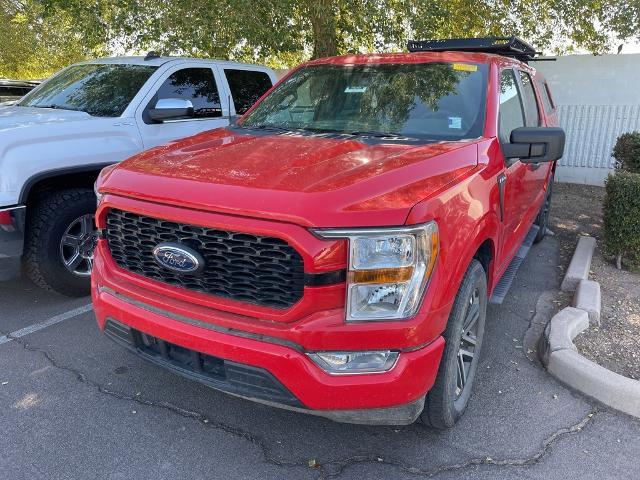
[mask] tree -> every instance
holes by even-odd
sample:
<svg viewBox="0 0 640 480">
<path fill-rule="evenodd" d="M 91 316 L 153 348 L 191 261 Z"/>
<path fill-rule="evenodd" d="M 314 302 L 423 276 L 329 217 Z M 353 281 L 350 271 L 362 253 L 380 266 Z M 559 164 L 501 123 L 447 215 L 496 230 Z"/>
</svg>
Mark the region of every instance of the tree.
<svg viewBox="0 0 640 480">
<path fill-rule="evenodd" d="M 44 78 L 63 67 L 89 56 L 104 54 L 106 44 L 103 39 L 90 41 L 86 31 L 78 28 L 74 21 L 74 13 L 61 8 L 52 7 L 35 0 L 0 0 L 0 73 L 0 77 L 27 79 Z"/>
<path fill-rule="evenodd" d="M 131 48 L 153 45 L 166 50 L 199 55 L 229 56 L 237 59 L 270 62 L 276 66 L 309 57 L 313 58 L 344 53 L 401 50 L 409 38 L 433 38 L 517 34 L 551 53 L 583 48 L 595 52 L 606 52 L 615 38 L 637 38 L 640 33 L 640 2 L 635 0 L 625 3 L 614 0 L 207 0 L 177 0 L 161 3 L 151 0 L 133 0 L 119 10 L 115 23 L 127 36 Z"/>
<path fill-rule="evenodd" d="M 292 66 L 306 59 L 338 54 L 404 50 L 407 39 L 484 36 L 489 35 L 519 35 L 549 53 L 559 53 L 578 48 L 600 53 L 623 41 L 638 38 L 640 34 L 640 0 L 456 0 L 170 0 L 0 0 L 1 10 L 0 41 L 12 48 L 0 50 L 0 73 L 8 71 L 6 65 L 18 65 L 21 58 L 28 57 L 27 65 L 44 64 L 46 72 L 65 61 L 110 50 L 119 53 L 141 53 L 153 49 L 167 54 L 222 58 L 262 63 L 276 68 Z M 34 44 L 39 46 L 34 55 L 27 55 Z"/>
</svg>

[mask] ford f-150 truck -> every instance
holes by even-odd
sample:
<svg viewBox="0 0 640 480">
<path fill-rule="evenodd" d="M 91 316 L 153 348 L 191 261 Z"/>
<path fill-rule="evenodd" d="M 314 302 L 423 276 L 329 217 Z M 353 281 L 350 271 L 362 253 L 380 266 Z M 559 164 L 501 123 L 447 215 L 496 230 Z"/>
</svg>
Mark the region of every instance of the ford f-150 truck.
<svg viewBox="0 0 640 480">
<path fill-rule="evenodd" d="M 95 211 L 94 184 L 100 169 L 146 149 L 203 131 L 228 125 L 231 117 L 243 113 L 276 82 L 274 71 L 264 67 L 212 60 L 164 57 L 151 53 L 145 57 L 126 57 L 102 59 L 77 64 L 64 69 L 11 106 L 0 106 L 0 280 L 9 280 L 19 272 L 21 262 L 27 275 L 39 286 L 72 296 L 89 294 L 91 267 L 96 236 L 93 219 Z"/>
<path fill-rule="evenodd" d="M 483 341 L 487 301 L 531 230 L 540 242 L 545 233 L 555 165 L 564 149 L 564 132 L 556 126 L 556 112 L 546 81 L 529 64 L 536 51 L 517 38 L 411 42 L 408 54 L 349 55 L 312 61 L 295 69 L 233 126 L 206 132 L 143 153 L 101 173 L 97 183 L 99 237 L 92 276 L 92 294 L 99 327 L 111 338 L 152 362 L 223 391 L 256 401 L 349 423 L 408 424 L 419 418 L 435 428 L 451 427 L 463 413 L 469 401 Z"/>
</svg>

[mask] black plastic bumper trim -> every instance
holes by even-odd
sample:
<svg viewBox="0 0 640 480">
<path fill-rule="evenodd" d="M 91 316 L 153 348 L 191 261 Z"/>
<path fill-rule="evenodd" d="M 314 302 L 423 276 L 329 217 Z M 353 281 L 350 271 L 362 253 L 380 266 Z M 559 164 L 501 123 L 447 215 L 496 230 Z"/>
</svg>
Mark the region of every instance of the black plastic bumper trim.
<svg viewBox="0 0 640 480">
<path fill-rule="evenodd" d="M 217 358 L 224 363 L 225 372 L 207 376 L 200 372 L 180 367 L 162 358 L 167 348 L 159 355 L 151 355 L 136 347 L 137 338 L 142 334 L 121 323 L 108 318 L 103 332 L 111 339 L 144 359 L 192 380 L 199 382 L 228 394 L 273 407 L 326 418 L 341 423 L 371 425 L 410 425 L 418 418 L 424 407 L 425 400 L 424 396 L 406 404 L 380 408 L 344 410 L 317 410 L 306 408 L 294 395 L 266 370 Z M 266 389 L 264 385 L 247 385 L 246 379 L 253 379 L 260 378 L 270 383 Z M 232 382 L 224 381 L 231 376 Z M 239 374 L 240 382 L 235 380 Z"/>
<path fill-rule="evenodd" d="M 133 329 L 108 317 L 104 332 L 112 340 L 144 359 L 159 366 L 189 379 L 226 393 L 300 409 L 306 408 L 296 397 L 269 372 L 265 369 L 212 356 L 182 347 Z"/>
</svg>

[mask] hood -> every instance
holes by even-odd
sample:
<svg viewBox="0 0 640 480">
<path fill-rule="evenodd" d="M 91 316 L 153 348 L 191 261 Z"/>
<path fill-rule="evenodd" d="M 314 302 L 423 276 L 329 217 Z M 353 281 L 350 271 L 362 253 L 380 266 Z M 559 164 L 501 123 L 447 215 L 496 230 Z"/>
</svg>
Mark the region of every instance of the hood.
<svg viewBox="0 0 640 480">
<path fill-rule="evenodd" d="M 24 107 L 12 105 L 8 106 L 0 106 L 0 132 L 37 125 L 56 123 L 60 123 L 81 120 L 85 121 L 92 118 L 88 113 L 82 112 L 57 109 Z"/>
<path fill-rule="evenodd" d="M 146 151 L 120 164 L 101 179 L 100 191 L 156 202 L 237 215 L 274 219 L 314 227 L 402 225 L 415 203 L 436 193 L 459 177 L 477 166 L 477 147 L 475 141 L 437 143 L 417 145 L 363 142 L 354 137 L 331 138 L 326 136 L 300 134 L 256 133 L 239 129 L 217 129 Z"/>
</svg>

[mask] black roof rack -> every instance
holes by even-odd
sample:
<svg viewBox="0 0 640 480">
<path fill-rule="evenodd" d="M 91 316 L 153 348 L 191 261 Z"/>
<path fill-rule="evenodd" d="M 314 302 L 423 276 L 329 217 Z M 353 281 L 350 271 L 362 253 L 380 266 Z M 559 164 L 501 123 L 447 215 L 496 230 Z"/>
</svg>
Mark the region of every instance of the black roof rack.
<svg viewBox="0 0 640 480">
<path fill-rule="evenodd" d="M 511 57 L 525 62 L 533 60 L 535 56 L 540 54 L 528 43 L 517 37 L 488 37 L 484 38 L 466 38 L 450 39 L 428 40 L 420 41 L 412 40 L 408 42 L 408 52 L 430 52 L 453 51 L 475 52 L 490 53 Z"/>
</svg>

